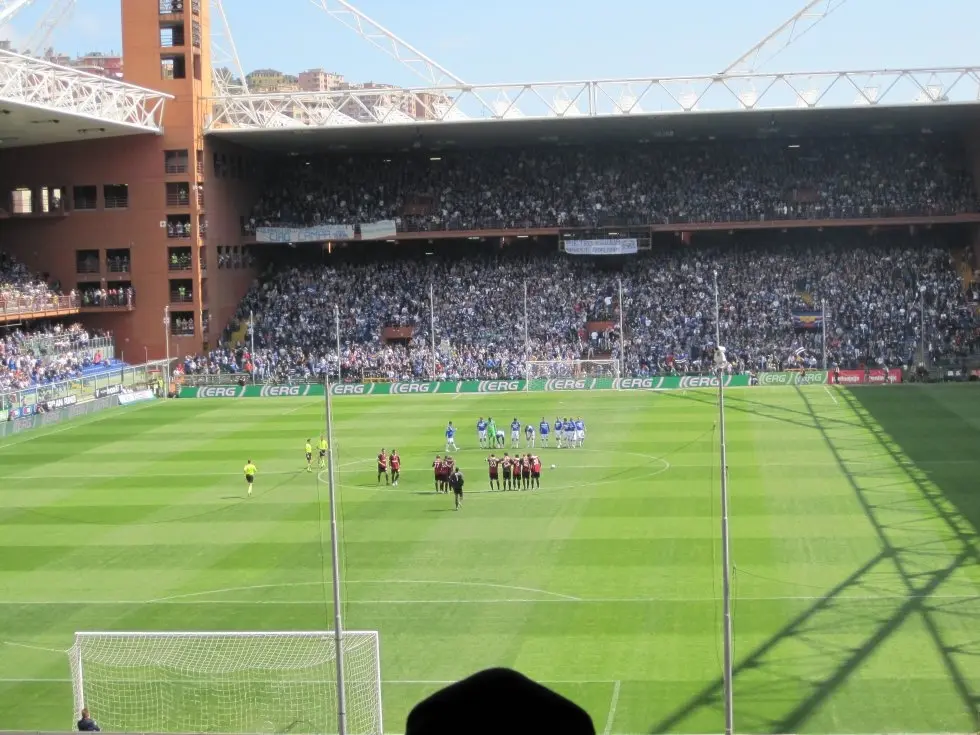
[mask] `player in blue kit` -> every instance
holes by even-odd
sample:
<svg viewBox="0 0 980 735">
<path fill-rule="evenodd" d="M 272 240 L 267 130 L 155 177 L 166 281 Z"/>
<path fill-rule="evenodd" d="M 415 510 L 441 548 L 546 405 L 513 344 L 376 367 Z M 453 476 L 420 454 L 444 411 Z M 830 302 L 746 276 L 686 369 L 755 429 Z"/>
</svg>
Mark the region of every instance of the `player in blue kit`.
<svg viewBox="0 0 980 735">
<path fill-rule="evenodd" d="M 489 448 L 488 436 L 487 433 L 488 423 L 481 416 L 478 420 L 476 427 L 477 428 L 479 445 L 482 448 Z"/>
<path fill-rule="evenodd" d="M 445 431 L 446 443 L 445 451 L 448 452 L 451 447 L 453 451 L 459 451 L 454 439 L 456 431 L 456 429 L 451 421 L 450 421 Z"/>
<path fill-rule="evenodd" d="M 556 448 L 561 448 L 562 444 L 563 430 L 563 426 L 562 422 L 560 418 L 556 418 L 554 422 Z"/>
<path fill-rule="evenodd" d="M 521 422 L 515 417 L 511 424 L 511 445 L 513 449 L 519 449 L 520 432 L 521 428 Z"/>
<path fill-rule="evenodd" d="M 584 419 L 580 416 L 575 422 L 575 438 L 577 446 L 581 447 L 584 445 L 585 433 L 585 426 Z"/>
<path fill-rule="evenodd" d="M 535 444 L 535 429 L 530 423 L 525 426 L 525 439 L 527 448 L 534 448 Z"/>
<path fill-rule="evenodd" d="M 566 417 L 563 422 L 564 434 L 564 440 L 567 447 L 571 448 L 575 446 L 575 425 L 573 420 Z"/>
<path fill-rule="evenodd" d="M 548 440 L 550 428 L 548 423 L 543 416 L 539 425 L 539 433 L 542 447 L 549 447 Z"/>
</svg>

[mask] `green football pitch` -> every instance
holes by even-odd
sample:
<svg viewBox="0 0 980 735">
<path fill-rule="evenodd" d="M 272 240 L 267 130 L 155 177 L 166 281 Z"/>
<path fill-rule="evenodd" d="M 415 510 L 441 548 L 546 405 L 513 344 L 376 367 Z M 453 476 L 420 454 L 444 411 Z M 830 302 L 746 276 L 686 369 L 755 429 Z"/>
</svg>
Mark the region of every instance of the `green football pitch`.
<svg viewBox="0 0 980 735">
<path fill-rule="evenodd" d="M 510 666 L 574 699 L 589 711 L 599 733 L 707 733 L 723 731 L 718 429 L 716 395 L 710 391 L 339 397 L 334 403 L 345 628 L 380 631 L 385 731 L 401 733 L 410 706 L 445 684 L 487 667 Z M 976 732 L 980 703 L 980 392 L 975 385 L 842 388 L 820 386 L 731 389 L 726 398 L 734 587 L 735 730 L 756 733 Z M 180 400 L 129 408 L 11 438 L 0 447 L 0 729 L 65 729 L 73 719 L 67 650 L 78 630 L 177 631 L 329 630 L 333 614 L 322 587 L 329 535 L 319 519 L 327 506 L 324 478 L 304 470 L 303 443 L 324 427 L 322 399 Z M 562 414 L 584 415 L 589 433 L 583 449 L 544 449 L 542 488 L 531 492 L 487 493 L 485 453 L 477 448 L 475 422 L 480 415 L 536 422 Z M 467 478 L 464 508 L 454 513 L 450 496 L 433 494 L 430 467 L 449 419 L 460 425 L 458 461 Z M 400 450 L 404 477 L 397 488 L 376 485 L 375 456 L 381 447 Z M 256 495 L 247 500 L 241 469 L 249 457 L 259 466 Z"/>
</svg>

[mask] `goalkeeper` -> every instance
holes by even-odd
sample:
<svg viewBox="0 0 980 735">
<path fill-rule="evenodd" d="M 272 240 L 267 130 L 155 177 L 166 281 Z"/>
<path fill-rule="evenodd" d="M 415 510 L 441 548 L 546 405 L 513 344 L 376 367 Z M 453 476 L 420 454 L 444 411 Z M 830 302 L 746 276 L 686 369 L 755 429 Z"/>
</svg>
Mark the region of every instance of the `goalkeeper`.
<svg viewBox="0 0 980 735">
<path fill-rule="evenodd" d="M 76 725 L 79 732 L 101 732 L 101 730 L 93 718 L 92 719 L 88 710 L 83 708 L 80 714 L 80 718 Z"/>
</svg>

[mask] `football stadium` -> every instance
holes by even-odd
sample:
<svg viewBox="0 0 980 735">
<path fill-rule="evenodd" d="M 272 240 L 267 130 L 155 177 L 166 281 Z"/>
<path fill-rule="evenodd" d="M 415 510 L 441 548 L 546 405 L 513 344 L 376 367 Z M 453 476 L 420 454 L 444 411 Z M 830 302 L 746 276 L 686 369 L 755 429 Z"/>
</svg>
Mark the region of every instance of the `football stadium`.
<svg viewBox="0 0 980 735">
<path fill-rule="evenodd" d="M 721 72 L 707 75 L 502 84 L 468 83 L 346 0 L 315 0 L 313 11 L 415 76 L 412 84 L 364 83 L 322 70 L 245 72 L 231 31 L 237 6 L 217 0 L 124 0 L 121 55 L 59 56 L 48 43 L 74 1 L 0 0 L 0 31 L 36 19 L 36 30 L 0 47 L 0 732 L 358 735 L 461 733 L 976 734 L 980 720 L 980 66 L 775 73 L 763 61 L 819 27 L 845 0 L 815 0 L 773 16 L 776 28 Z"/>
</svg>

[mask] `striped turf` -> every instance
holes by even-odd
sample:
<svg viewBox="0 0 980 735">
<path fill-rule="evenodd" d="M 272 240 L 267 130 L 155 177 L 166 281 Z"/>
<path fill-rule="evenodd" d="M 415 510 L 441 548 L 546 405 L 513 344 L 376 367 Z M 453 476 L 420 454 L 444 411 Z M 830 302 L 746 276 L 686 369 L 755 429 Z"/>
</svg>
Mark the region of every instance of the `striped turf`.
<svg viewBox="0 0 980 735">
<path fill-rule="evenodd" d="M 446 683 L 488 666 L 507 665 L 548 683 L 588 708 L 600 733 L 720 732 L 720 589 L 716 403 L 713 392 L 689 392 L 340 398 L 335 403 L 346 626 L 380 631 L 386 731 L 400 732 L 411 704 Z M 979 395 L 973 386 L 842 389 L 816 387 L 730 390 L 727 423 L 735 573 L 736 725 L 741 732 L 963 732 L 975 730 L 980 684 Z M 279 630 L 328 628 L 333 618 L 322 589 L 326 486 L 302 468 L 302 443 L 323 427 L 323 404 L 315 399 L 183 401 L 129 409 L 11 439 L 0 453 L 0 729 L 64 728 L 72 716 L 66 649 L 75 630 Z M 590 431 L 585 450 L 545 450 L 543 489 L 532 493 L 488 494 L 472 427 L 479 415 L 494 414 L 500 424 L 573 412 L 585 416 Z M 449 497 L 432 495 L 429 465 L 448 419 L 463 425 L 458 456 L 468 481 L 464 511 L 454 514 Z M 372 472 L 379 447 L 399 448 L 405 468 L 400 488 L 377 488 Z M 259 465 L 257 496 L 246 501 L 239 470 L 249 456 Z"/>
</svg>

